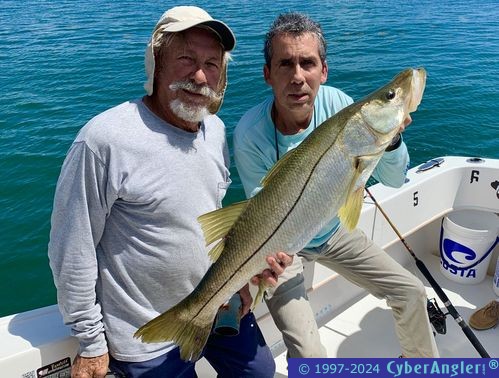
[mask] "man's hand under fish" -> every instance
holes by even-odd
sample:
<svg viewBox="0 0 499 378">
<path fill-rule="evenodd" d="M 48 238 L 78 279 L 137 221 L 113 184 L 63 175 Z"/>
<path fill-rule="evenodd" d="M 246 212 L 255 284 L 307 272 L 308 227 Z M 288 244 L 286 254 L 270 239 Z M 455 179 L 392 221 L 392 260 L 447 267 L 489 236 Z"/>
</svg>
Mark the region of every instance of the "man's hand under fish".
<svg viewBox="0 0 499 378">
<path fill-rule="evenodd" d="M 290 256 L 284 252 L 278 252 L 275 257 L 271 256 L 267 256 L 266 260 L 270 268 L 264 270 L 261 274 L 253 276 L 250 282 L 254 285 L 258 286 L 263 279 L 266 286 L 274 286 L 277 284 L 278 276 L 282 274 L 286 268 L 292 264 L 294 256 Z M 239 292 L 242 304 L 241 313 L 241 317 L 247 314 L 251 308 L 253 300 L 249 289 L 249 285 L 247 283 Z"/>
</svg>

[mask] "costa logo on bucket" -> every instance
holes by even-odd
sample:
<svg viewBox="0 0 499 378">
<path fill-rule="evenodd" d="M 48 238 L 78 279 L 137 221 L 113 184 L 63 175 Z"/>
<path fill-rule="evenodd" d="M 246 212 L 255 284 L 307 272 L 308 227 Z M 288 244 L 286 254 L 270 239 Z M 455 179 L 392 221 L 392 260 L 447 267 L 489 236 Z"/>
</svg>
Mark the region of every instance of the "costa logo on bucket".
<svg viewBox="0 0 499 378">
<path fill-rule="evenodd" d="M 487 254 L 482 256 L 478 261 L 475 261 L 478 255 L 472 249 L 451 239 L 443 239 L 442 246 L 443 255 L 441 261 L 442 267 L 452 274 L 462 277 L 470 278 L 471 277 L 476 278 L 476 269 L 473 268 L 487 257 L 491 250 Z"/>
<path fill-rule="evenodd" d="M 474 210 L 459 210 L 451 213 L 443 219 L 441 228 L 440 241 L 440 266 L 442 274 L 446 277 L 457 282 L 468 284 L 481 282 L 485 277 L 490 260 L 492 255 L 492 251 L 497 242 L 497 218 L 494 213 Z"/>
</svg>

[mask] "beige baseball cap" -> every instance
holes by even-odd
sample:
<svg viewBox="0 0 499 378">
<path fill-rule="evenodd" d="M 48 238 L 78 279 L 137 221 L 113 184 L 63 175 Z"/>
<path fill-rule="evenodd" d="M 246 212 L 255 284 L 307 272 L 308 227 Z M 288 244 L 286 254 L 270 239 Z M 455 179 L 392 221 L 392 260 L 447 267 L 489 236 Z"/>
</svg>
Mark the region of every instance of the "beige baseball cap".
<svg viewBox="0 0 499 378">
<path fill-rule="evenodd" d="M 153 50 L 153 44 L 157 34 L 167 32 L 179 32 L 188 29 L 192 27 L 201 25 L 210 29 L 218 36 L 225 51 L 230 51 L 235 47 L 236 41 L 234 34 L 230 28 L 222 21 L 213 19 L 208 13 L 199 7 L 191 6 L 177 6 L 168 10 L 161 16 L 154 29 L 146 49 L 145 58 L 145 68 L 147 79 L 144 88 L 149 96 L 153 93 L 155 62 Z"/>
</svg>

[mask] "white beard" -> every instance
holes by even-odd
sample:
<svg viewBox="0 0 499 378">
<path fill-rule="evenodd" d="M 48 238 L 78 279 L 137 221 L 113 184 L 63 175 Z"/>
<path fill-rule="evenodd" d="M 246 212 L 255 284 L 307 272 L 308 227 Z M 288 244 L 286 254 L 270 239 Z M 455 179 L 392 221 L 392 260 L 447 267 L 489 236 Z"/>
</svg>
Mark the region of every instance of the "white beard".
<svg viewBox="0 0 499 378">
<path fill-rule="evenodd" d="M 201 122 L 204 118 L 210 114 L 206 106 L 190 106 L 178 99 L 175 99 L 169 103 L 170 107 L 173 113 L 178 117 L 183 120 L 188 122 L 195 123 Z"/>
</svg>

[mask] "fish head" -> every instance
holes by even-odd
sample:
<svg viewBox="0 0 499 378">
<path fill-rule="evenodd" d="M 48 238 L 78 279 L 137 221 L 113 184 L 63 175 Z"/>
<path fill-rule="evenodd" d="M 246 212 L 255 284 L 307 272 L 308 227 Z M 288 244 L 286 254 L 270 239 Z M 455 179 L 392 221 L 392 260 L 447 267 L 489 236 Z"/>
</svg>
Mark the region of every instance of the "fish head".
<svg viewBox="0 0 499 378">
<path fill-rule="evenodd" d="M 399 130 L 404 121 L 410 113 L 416 110 L 421 101 L 426 81 L 426 71 L 422 68 L 414 69 L 410 68 L 401 72 L 389 83 L 366 97 L 362 102 L 360 113 L 365 123 L 376 136 L 377 145 L 382 148 L 387 146 Z"/>
</svg>

